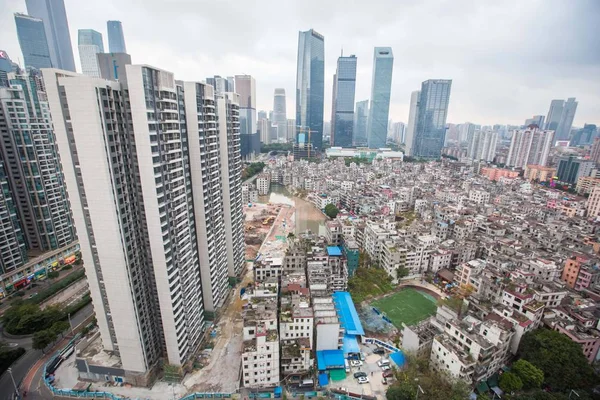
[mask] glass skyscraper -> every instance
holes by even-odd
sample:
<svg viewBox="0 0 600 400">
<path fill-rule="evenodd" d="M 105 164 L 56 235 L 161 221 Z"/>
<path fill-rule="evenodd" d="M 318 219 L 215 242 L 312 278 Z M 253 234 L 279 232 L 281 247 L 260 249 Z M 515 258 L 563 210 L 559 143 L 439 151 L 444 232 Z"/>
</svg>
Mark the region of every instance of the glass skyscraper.
<svg viewBox="0 0 600 400">
<path fill-rule="evenodd" d="M 127 53 L 126 48 L 123 31 L 122 24 L 120 21 L 107 21 L 107 30 L 108 36 L 109 52 L 114 53 Z"/>
<path fill-rule="evenodd" d="M 367 143 L 367 130 L 369 111 L 369 100 L 364 100 L 356 103 L 355 120 L 353 143 L 356 146 L 365 146 Z"/>
<path fill-rule="evenodd" d="M 44 22 L 40 19 L 19 13 L 15 13 L 15 20 L 19 42 L 24 58 L 25 67 L 42 68 L 50 68 L 54 66 L 51 59 L 48 43 L 44 27 Z"/>
<path fill-rule="evenodd" d="M 297 143 L 307 144 L 309 138 L 314 150 L 322 151 L 324 92 L 324 37 L 312 29 L 307 31 L 299 32 L 297 67 L 296 98 L 296 107 Z"/>
<path fill-rule="evenodd" d="M 331 122 L 332 128 L 332 137 L 331 142 L 333 146 L 348 147 L 352 146 L 353 142 L 354 106 L 356 79 L 357 60 L 356 56 L 352 55 L 348 57 L 342 56 L 338 58 L 337 68 L 334 82 L 333 121 Z"/>
<path fill-rule="evenodd" d="M 100 53 L 104 53 L 102 34 L 92 29 L 80 29 L 78 32 L 78 45 L 81 64 L 83 74 L 94 77 L 101 77 L 97 54 Z"/>
<path fill-rule="evenodd" d="M 52 65 L 55 68 L 67 70 L 75 72 L 76 71 L 65 7 L 64 0 L 26 0 L 27 14 L 33 17 L 39 18 L 43 21 Z"/>
<path fill-rule="evenodd" d="M 368 146 L 373 149 L 385 147 L 386 143 L 388 129 L 389 111 L 393 65 L 393 55 L 391 47 L 375 47 L 374 51 L 373 70 L 370 111 L 367 131 L 368 137 Z"/>
<path fill-rule="evenodd" d="M 418 113 L 416 127 L 414 136 L 413 153 L 415 157 L 434 158 L 440 157 L 442 148 L 444 144 L 446 123 L 452 80 L 426 80 L 422 84 L 418 106 Z"/>
</svg>

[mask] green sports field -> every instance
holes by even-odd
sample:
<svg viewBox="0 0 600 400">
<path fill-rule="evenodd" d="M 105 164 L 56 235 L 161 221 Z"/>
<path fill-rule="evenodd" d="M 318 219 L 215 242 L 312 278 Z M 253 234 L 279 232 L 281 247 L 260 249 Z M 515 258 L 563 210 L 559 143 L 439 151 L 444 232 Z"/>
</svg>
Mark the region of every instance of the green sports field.
<svg viewBox="0 0 600 400">
<path fill-rule="evenodd" d="M 411 288 L 406 288 L 394 294 L 382 298 L 370 304 L 375 307 L 387 316 L 397 328 L 402 329 L 402 323 L 409 325 L 413 325 L 430 316 L 435 314 L 437 306 L 435 300 L 430 296 Z"/>
</svg>

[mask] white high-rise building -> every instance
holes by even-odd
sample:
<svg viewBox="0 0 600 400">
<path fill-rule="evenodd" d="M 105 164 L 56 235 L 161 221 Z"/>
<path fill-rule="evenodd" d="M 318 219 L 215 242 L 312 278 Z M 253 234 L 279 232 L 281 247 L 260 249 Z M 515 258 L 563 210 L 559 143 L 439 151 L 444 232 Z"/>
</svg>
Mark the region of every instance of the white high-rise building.
<svg viewBox="0 0 600 400">
<path fill-rule="evenodd" d="M 416 122 L 418 118 L 418 104 L 420 96 L 420 91 L 413 91 L 411 94 L 411 99 L 410 103 L 408 124 L 406 128 L 405 139 L 405 153 L 410 156 L 412 155 Z"/>
<path fill-rule="evenodd" d="M 286 113 L 286 96 L 285 89 L 281 88 L 276 88 L 274 91 L 273 121 L 273 123 L 277 128 L 277 142 L 286 142 L 288 136 L 287 131 L 288 125 Z"/>
<path fill-rule="evenodd" d="M 477 130 L 472 133 L 469 133 L 467 140 L 467 157 L 468 157 L 474 160 L 482 160 L 492 162 L 495 156 L 498 133 L 494 131 L 486 130 Z"/>
<path fill-rule="evenodd" d="M 92 29 L 80 29 L 78 32 L 78 46 L 82 72 L 85 75 L 96 77 L 101 77 L 97 56 L 98 53 L 104 53 L 102 34 Z"/>
<path fill-rule="evenodd" d="M 236 110 L 230 107 L 221 119 L 216 116 L 213 88 L 201 83 L 175 81 L 172 73 L 144 65 L 127 65 L 123 82 L 104 80 L 52 69 L 43 70 L 62 165 L 103 347 L 120 358 L 125 381 L 147 382 L 163 358 L 166 363 L 181 366 L 191 359 L 198 349 L 203 328 L 205 306 L 211 312 L 222 302 L 231 268 L 228 268 L 225 216 L 241 216 L 241 204 L 225 200 L 222 174 L 241 164 L 238 151 L 223 157 L 220 132 L 237 132 Z M 242 195 L 239 188 L 228 184 L 228 199 Z M 236 146 L 234 137 L 227 135 L 225 149 Z M 228 208 L 233 203 L 237 210 Z"/>
<path fill-rule="evenodd" d="M 520 168 L 524 168 L 528 165 L 538 165 L 545 166 L 548 158 L 549 152 L 553 145 L 554 131 L 550 130 L 543 130 L 534 127 L 515 131 L 514 130 L 509 151 L 507 158 L 506 165 Z"/>
</svg>

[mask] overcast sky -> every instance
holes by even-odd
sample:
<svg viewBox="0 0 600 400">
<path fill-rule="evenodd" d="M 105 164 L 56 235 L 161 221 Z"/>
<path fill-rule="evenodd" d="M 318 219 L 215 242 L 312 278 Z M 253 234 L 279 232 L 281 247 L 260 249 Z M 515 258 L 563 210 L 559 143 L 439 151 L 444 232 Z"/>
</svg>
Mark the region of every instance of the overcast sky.
<svg viewBox="0 0 600 400">
<path fill-rule="evenodd" d="M 576 97 L 579 103 L 574 125 L 581 126 L 586 122 L 600 124 L 600 0 L 504 0 L 500 1 L 424 0 L 304 0 L 300 1 L 280 0 L 235 1 L 201 0 L 65 0 L 76 64 L 80 65 L 77 49 L 77 29 L 90 28 L 102 32 L 107 51 L 106 20 L 114 19 L 123 21 L 126 44 L 134 63 L 148 64 L 174 72 L 177 79 L 200 81 L 211 75 L 250 74 L 256 78 L 258 109 L 272 110 L 274 88 L 281 87 L 286 89 L 288 118 L 294 118 L 295 83 L 298 31 L 312 28 L 325 36 L 325 120 L 330 119 L 332 78 L 341 49 L 358 57 L 356 101 L 368 99 L 370 95 L 373 46 L 391 46 L 395 55 L 391 98 L 390 119 L 407 122 L 410 91 L 418 90 L 423 80 L 435 78 L 453 79 L 448 122 L 459 123 L 467 121 L 484 124 L 501 123 L 518 124 L 535 114 L 547 114 L 551 98 Z M 0 0 L 0 49 L 5 49 L 13 60 L 22 59 L 17 39 L 13 13 L 26 11 L 25 0 Z"/>
</svg>

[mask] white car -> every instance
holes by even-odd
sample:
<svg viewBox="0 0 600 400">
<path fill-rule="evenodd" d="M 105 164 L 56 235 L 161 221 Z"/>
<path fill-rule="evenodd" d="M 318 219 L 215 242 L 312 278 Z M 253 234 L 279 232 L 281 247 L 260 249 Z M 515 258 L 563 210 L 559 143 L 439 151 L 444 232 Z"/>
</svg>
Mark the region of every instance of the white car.
<svg viewBox="0 0 600 400">
<path fill-rule="evenodd" d="M 377 362 L 377 365 L 380 367 L 389 366 L 390 363 L 389 360 L 381 360 Z"/>
<path fill-rule="evenodd" d="M 387 371 L 391 369 L 392 368 L 388 365 L 384 365 L 382 366 L 381 367 L 382 371 Z"/>
<path fill-rule="evenodd" d="M 363 362 L 359 360 L 350 360 L 350 365 L 354 367 L 358 367 L 363 365 Z"/>
<path fill-rule="evenodd" d="M 360 376 L 362 377 L 357 378 L 359 384 L 362 384 L 369 383 L 369 381 L 368 377 L 364 377 Z"/>
</svg>

